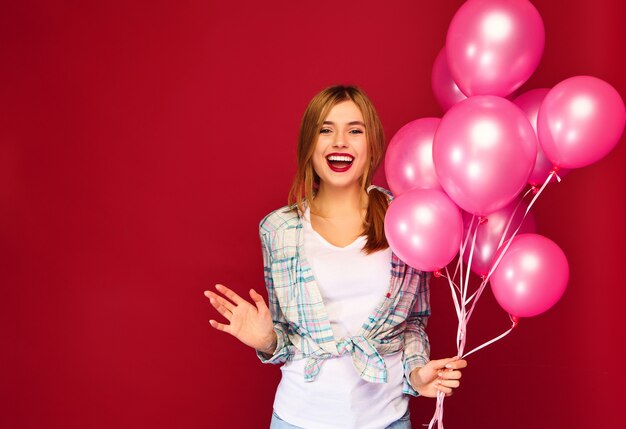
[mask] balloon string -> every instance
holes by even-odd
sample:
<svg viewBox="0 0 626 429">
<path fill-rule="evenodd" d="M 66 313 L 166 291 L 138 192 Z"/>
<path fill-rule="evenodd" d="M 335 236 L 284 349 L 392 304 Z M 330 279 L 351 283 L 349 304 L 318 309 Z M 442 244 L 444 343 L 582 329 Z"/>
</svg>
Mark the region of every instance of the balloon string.
<svg viewBox="0 0 626 429">
<path fill-rule="evenodd" d="M 459 248 L 459 254 L 462 255 L 465 253 L 465 248 L 467 247 L 467 243 L 469 239 L 469 231 L 471 231 L 472 227 L 474 224 L 474 220 L 475 216 L 472 216 L 472 219 L 469 226 L 468 232 L 465 236 L 465 238 L 461 244 Z M 457 259 L 456 267 L 454 269 L 454 275 L 451 277 L 455 278 L 458 273 L 460 267 L 461 273 L 463 270 L 463 261 L 461 258 Z"/>
<path fill-rule="evenodd" d="M 490 270 L 487 276 L 484 277 L 483 280 L 476 293 L 476 298 L 469 312 L 467 319 L 469 320 L 476 304 L 476 303 L 484 290 L 489 281 L 489 279 L 505 253 L 514 237 L 516 236 L 520 229 L 530 210 L 551 179 L 552 175 L 556 175 L 556 171 L 552 170 L 548 177 L 540 189 L 529 204 L 519 224 L 509 239 L 505 248 L 500 254 L 494 265 Z M 525 193 L 516 206 L 509 219 L 496 250 L 498 250 L 502 247 L 504 240 L 516 213 L 520 206 L 523 200 L 533 189 L 531 188 Z"/>
<path fill-rule="evenodd" d="M 460 247 L 460 252 L 459 252 L 461 256 L 463 255 L 468 243 L 470 235 L 470 231 L 472 230 L 473 226 L 474 220 L 477 216 L 473 215 L 468 228 L 468 231 L 463 242 Z M 453 277 L 455 279 L 459 270 L 459 267 L 461 267 L 461 273 L 462 271 L 462 258 L 457 259 L 457 263 Z"/>
<path fill-rule="evenodd" d="M 518 202 L 509 219 L 505 228 L 503 232 L 499 243 L 497 247 L 498 250 L 502 245 L 505 239 L 507 233 L 510 227 L 515 215 L 517 212 L 523 201 L 527 196 L 529 193 L 533 192 L 533 188 L 530 188 L 523 196 Z M 524 219 L 520 222 L 520 224 L 522 224 L 525 217 L 524 215 Z"/>
<path fill-rule="evenodd" d="M 447 276 L 442 276 L 449 280 L 448 281 L 450 286 L 451 292 L 457 315 L 457 318 L 460 318 L 460 309 L 459 302 L 456 295 L 455 291 L 455 287 L 458 291 L 458 287 L 449 276 L 449 273 L 447 267 L 445 268 Z"/>
<path fill-rule="evenodd" d="M 443 392 L 439 391 L 437 393 L 437 400 L 435 412 L 429 424 L 428 428 L 431 429 L 434 427 L 435 423 L 437 423 L 437 429 L 444 429 L 443 420 L 443 410 L 445 395 Z"/>
<path fill-rule="evenodd" d="M 556 167 L 550 173 L 542 186 L 532 199 L 525 211 L 522 220 L 506 243 L 504 249 L 499 255 L 486 276 L 484 276 L 478 290 L 467 299 L 467 294 L 469 282 L 469 277 L 478 227 L 482 223 L 480 218 L 473 233 L 465 280 L 463 274 L 463 255 L 471 235 L 475 216 L 473 216 L 464 241 L 460 246 L 459 256 L 452 279 L 446 266 L 445 269 L 456 311 L 459 323 L 457 331 L 457 344 L 458 356 L 466 357 L 498 341 L 508 335 L 517 325 L 518 319 L 511 316 L 512 326 L 507 331 L 464 354 L 463 351 L 465 346 L 467 325 L 478 301 L 488 283 L 490 278 L 508 249 L 513 239 L 517 234 L 530 210 L 536 201 L 545 189 L 554 175 L 559 183 L 561 178 L 556 174 Z M 443 413 L 445 394 L 442 392 L 438 392 L 435 412 L 427 428 L 433 429 L 436 423 L 438 429 L 444 429 L 443 420 Z M 533 189 L 526 192 L 515 208 L 504 231 L 497 249 L 501 248 L 514 216 L 523 200 Z M 453 280 L 460 271 L 460 281 L 458 287 Z M 466 307 L 472 300 L 473 302 L 469 312 L 466 312 Z M 458 290 L 460 296 L 455 295 Z"/>
<path fill-rule="evenodd" d="M 482 219 L 479 218 L 479 222 L 474 229 L 471 244 L 469 257 L 465 275 L 465 280 L 463 283 L 463 273 L 461 270 L 461 288 L 462 292 L 461 297 L 461 301 L 463 304 L 461 307 L 461 317 L 459 317 L 459 322 L 457 331 L 458 351 L 458 356 L 462 355 L 465 348 L 468 316 L 466 310 L 467 294 L 469 287 L 469 278 L 473 256 L 475 250 L 476 240 L 478 229 L 482 223 Z M 472 231 L 471 228 L 468 232 L 468 237 Z"/>
<path fill-rule="evenodd" d="M 464 310 L 460 305 L 460 297 L 457 297 L 456 291 L 459 291 L 459 295 L 461 295 L 461 291 L 459 289 L 450 277 L 446 266 L 446 272 L 448 275 L 443 277 L 448 279 L 449 284 L 458 320 L 462 320 L 464 318 L 463 314 Z M 461 340 L 460 331 L 461 330 L 457 329 L 457 339 L 456 337 L 457 348 L 458 348 Z"/>
<path fill-rule="evenodd" d="M 506 252 L 512 240 L 516 236 L 532 206 L 548 184 L 553 174 L 556 174 L 553 170 L 542 187 L 537 193 L 527 208 L 520 223 L 509 239 L 504 249 L 500 254 L 494 265 L 490 270 L 487 276 L 484 277 L 482 282 L 475 294 L 476 296 L 467 316 L 467 320 L 468 322 L 474 310 L 475 306 L 489 281 L 490 277 Z M 497 248 L 498 251 L 503 243 L 504 238 L 515 214 L 521 203 L 521 199 L 513 212 L 509 220 L 501 239 L 500 243 Z M 526 197 L 531 190 L 525 193 L 524 197 Z"/>
<path fill-rule="evenodd" d="M 467 268 L 466 275 L 464 293 L 463 300 L 465 303 L 469 282 L 469 278 L 471 266 L 471 264 L 473 257 L 477 235 L 478 229 L 482 222 L 481 222 L 479 218 L 479 222 L 474 230 L 470 251 Z"/>
<path fill-rule="evenodd" d="M 467 299 L 467 293 L 469 281 L 469 275 L 471 267 L 471 262 L 475 248 L 477 230 L 480 223 L 477 224 L 472 235 L 472 230 L 474 221 L 473 217 L 464 241 L 460 246 L 459 257 L 454 275 L 450 277 L 448 268 L 445 267 L 446 275 L 440 274 L 439 275 L 446 278 L 449 284 L 457 316 L 459 322 L 457 332 L 457 347 L 458 355 L 461 356 L 463 350 L 466 342 L 466 334 L 467 316 L 465 308 Z M 437 402 L 435 412 L 429 424 L 429 429 L 433 429 L 436 423 L 438 429 L 444 429 L 443 419 L 445 394 L 440 391 L 437 394 Z M 466 270 L 467 270 L 464 281 L 462 260 L 470 235 L 472 236 L 469 259 Z M 461 274 L 460 277 L 460 287 L 453 281 L 460 269 Z M 458 298 L 456 292 L 460 293 Z M 463 303 L 462 307 L 459 302 Z"/>
<path fill-rule="evenodd" d="M 517 325 L 517 321 L 518 320 L 512 319 L 512 324 L 511 328 L 504 332 L 504 333 L 493 339 L 488 341 L 481 345 L 475 348 L 469 352 L 462 356 L 464 358 L 483 348 L 496 342 L 503 338 L 511 332 Z"/>
<path fill-rule="evenodd" d="M 435 277 L 442 277 L 448 280 L 450 284 L 451 288 L 452 288 L 456 289 L 459 293 L 460 295 L 460 289 L 458 285 L 453 281 L 453 277 L 451 278 L 447 267 L 444 267 L 445 271 L 446 271 L 446 275 L 445 275 L 439 271 L 434 272 Z"/>
<path fill-rule="evenodd" d="M 466 305 L 472 301 L 476 296 L 478 294 L 478 290 L 476 291 L 468 298 L 467 299 L 464 303 L 464 305 Z"/>
<path fill-rule="evenodd" d="M 488 281 L 502 259 L 508 249 L 514 238 L 517 234 L 522 225 L 523 221 L 538 198 L 542 193 L 552 178 L 556 173 L 555 169 L 553 169 L 548 176 L 546 180 L 542 186 L 537 193 L 536 193 L 526 209 L 522 221 L 518 226 L 512 234 L 510 239 L 506 243 L 504 249 L 498 256 L 495 262 L 490 269 L 486 277 L 485 281 Z"/>
<path fill-rule="evenodd" d="M 519 231 L 527 215 L 534 204 L 550 181 L 553 176 L 556 176 L 560 182 L 560 178 L 556 173 L 556 169 L 553 169 L 550 173 L 542 186 L 534 196 L 527 208 L 520 223 L 512 234 L 505 247 L 492 267 L 489 272 L 484 278 L 476 293 L 476 297 L 467 316 L 467 321 L 469 321 L 479 297 L 482 293 L 488 283 L 490 277 L 506 252 L 510 244 Z M 502 235 L 500 242 L 497 248 L 498 251 L 503 243 L 506 235 L 513 219 L 523 200 L 532 190 L 532 189 L 526 192 L 515 208 Z M 509 334 L 518 323 L 514 320 L 513 327 L 498 337 L 476 348 L 469 353 L 464 356 L 466 356 L 479 350 Z"/>
<path fill-rule="evenodd" d="M 478 289 L 474 294 L 476 297 L 468 313 L 467 318 L 468 322 L 470 318 L 478 301 L 478 300 L 482 294 L 485 288 L 488 283 L 485 277 L 483 279 Z"/>
</svg>

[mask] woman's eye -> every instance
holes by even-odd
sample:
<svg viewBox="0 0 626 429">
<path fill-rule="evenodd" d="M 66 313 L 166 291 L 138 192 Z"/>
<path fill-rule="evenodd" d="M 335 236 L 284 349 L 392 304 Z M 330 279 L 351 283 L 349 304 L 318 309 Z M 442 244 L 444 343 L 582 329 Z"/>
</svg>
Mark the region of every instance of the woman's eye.
<svg viewBox="0 0 626 429">
<path fill-rule="evenodd" d="M 358 129 L 354 129 L 349 132 L 352 134 L 363 134 L 363 130 Z"/>
<path fill-rule="evenodd" d="M 332 131 L 331 130 L 327 128 L 324 128 L 320 130 L 320 134 L 328 134 Z"/>
</svg>

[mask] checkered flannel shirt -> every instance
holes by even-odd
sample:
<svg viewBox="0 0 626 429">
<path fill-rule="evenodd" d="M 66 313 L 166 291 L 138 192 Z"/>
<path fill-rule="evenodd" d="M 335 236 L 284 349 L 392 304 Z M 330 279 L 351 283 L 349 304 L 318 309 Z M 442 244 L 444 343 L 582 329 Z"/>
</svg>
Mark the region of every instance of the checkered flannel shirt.
<svg viewBox="0 0 626 429">
<path fill-rule="evenodd" d="M 265 280 L 270 308 L 277 337 L 277 346 L 274 354 L 270 356 L 257 351 L 258 358 L 264 363 L 280 364 L 288 360 L 307 359 L 305 366 L 305 381 L 313 381 L 325 359 L 350 354 L 355 368 L 363 380 L 378 383 L 387 383 L 387 371 L 383 355 L 402 351 L 404 370 L 403 392 L 414 396 L 418 395 L 409 382 L 409 375 L 413 369 L 424 366 L 429 360 L 429 342 L 425 330 L 427 319 L 430 314 L 429 297 L 429 285 L 430 274 L 419 271 L 405 264 L 393 252 L 390 263 L 391 279 L 388 292 L 364 322 L 358 335 L 347 338 L 334 338 L 329 319 L 311 269 L 303 254 L 302 220 L 295 210 L 284 207 L 269 214 L 260 222 L 260 236 L 262 244 Z M 389 195 L 388 191 L 378 188 L 382 192 Z"/>
</svg>

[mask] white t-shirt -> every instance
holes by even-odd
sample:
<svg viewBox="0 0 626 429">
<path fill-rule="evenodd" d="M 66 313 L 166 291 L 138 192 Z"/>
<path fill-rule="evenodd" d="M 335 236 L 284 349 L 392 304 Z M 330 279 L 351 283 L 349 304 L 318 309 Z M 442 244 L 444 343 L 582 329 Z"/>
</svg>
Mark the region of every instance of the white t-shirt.
<svg viewBox="0 0 626 429">
<path fill-rule="evenodd" d="M 320 429 L 340 428 L 379 429 L 384 428 L 404 415 L 408 406 L 408 397 L 402 393 L 403 373 L 402 351 L 384 357 L 389 377 L 387 383 L 371 383 L 362 379 L 354 368 L 350 354 L 326 360 L 315 380 L 310 382 L 304 382 L 304 368 L 306 359 L 288 361 L 281 367 L 282 378 L 277 390 L 273 408 L 279 417 L 291 424 L 305 428 Z M 304 256 L 310 265 L 329 317 L 334 336 L 338 340 L 359 334 L 363 323 L 381 301 L 388 290 L 391 278 L 391 249 L 387 249 L 368 255 L 361 251 L 366 242 L 366 237 L 359 237 L 352 243 L 343 248 L 332 245 L 313 229 L 310 222 L 310 212 L 307 207 L 303 219 Z"/>
</svg>

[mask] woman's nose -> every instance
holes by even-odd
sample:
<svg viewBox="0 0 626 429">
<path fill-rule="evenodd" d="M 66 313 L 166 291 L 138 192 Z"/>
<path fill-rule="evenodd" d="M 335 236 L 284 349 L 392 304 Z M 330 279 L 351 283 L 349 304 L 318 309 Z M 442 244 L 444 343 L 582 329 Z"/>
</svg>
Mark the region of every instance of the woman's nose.
<svg viewBox="0 0 626 429">
<path fill-rule="evenodd" d="M 345 136 L 341 133 L 336 133 L 335 136 L 335 138 L 333 142 L 333 146 L 336 147 L 346 147 L 347 145 L 347 141 Z"/>
</svg>

